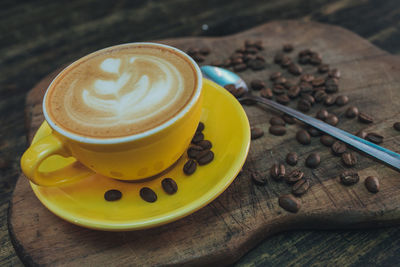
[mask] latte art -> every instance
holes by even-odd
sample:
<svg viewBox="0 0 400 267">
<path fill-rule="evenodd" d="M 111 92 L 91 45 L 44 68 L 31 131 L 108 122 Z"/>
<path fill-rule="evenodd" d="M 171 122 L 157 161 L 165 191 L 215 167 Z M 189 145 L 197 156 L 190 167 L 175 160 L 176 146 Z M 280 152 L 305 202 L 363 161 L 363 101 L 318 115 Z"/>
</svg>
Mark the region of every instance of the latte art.
<svg viewBox="0 0 400 267">
<path fill-rule="evenodd" d="M 118 137 L 138 133 L 154 127 L 164 122 L 173 116 L 186 105 L 192 95 L 195 82 L 193 71 L 185 60 L 168 51 L 156 49 L 142 48 L 135 48 L 106 53 L 94 56 L 72 68 L 55 86 L 47 98 L 49 99 L 50 113 L 59 124 L 68 131 L 94 137 Z"/>
</svg>

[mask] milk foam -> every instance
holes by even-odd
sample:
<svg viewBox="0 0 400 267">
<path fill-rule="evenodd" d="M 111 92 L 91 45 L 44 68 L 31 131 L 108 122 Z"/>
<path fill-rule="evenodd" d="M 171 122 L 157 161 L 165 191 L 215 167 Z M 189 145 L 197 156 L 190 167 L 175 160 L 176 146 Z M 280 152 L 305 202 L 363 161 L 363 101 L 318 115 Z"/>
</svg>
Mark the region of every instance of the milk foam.
<svg viewBox="0 0 400 267">
<path fill-rule="evenodd" d="M 172 116 L 187 103 L 193 90 L 194 78 L 190 81 L 182 72 L 182 62 L 172 60 L 168 57 L 162 57 L 158 54 L 144 53 L 139 49 L 140 53 L 109 53 L 87 61 L 77 67 L 62 79 L 52 95 L 54 102 L 52 110 L 63 126 L 69 130 L 81 134 L 99 137 L 112 137 L 141 132 L 156 125 L 161 123 Z"/>
</svg>

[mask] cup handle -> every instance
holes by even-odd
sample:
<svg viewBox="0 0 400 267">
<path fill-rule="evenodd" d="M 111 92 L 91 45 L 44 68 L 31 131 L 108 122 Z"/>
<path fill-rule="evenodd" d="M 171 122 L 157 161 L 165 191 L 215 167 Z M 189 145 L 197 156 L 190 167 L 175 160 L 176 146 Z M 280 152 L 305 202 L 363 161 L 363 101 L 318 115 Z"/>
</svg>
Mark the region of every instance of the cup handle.
<svg viewBox="0 0 400 267">
<path fill-rule="evenodd" d="M 76 181 L 87 177 L 94 174 L 94 172 L 82 164 L 78 160 L 60 169 L 49 172 L 43 172 L 39 171 L 39 167 L 44 160 L 53 155 L 59 155 L 65 157 L 70 157 L 71 154 L 62 141 L 54 134 L 50 134 L 34 143 L 26 150 L 21 159 L 21 167 L 23 172 L 27 178 L 37 185 L 50 187 L 51 186 L 58 186 Z"/>
</svg>

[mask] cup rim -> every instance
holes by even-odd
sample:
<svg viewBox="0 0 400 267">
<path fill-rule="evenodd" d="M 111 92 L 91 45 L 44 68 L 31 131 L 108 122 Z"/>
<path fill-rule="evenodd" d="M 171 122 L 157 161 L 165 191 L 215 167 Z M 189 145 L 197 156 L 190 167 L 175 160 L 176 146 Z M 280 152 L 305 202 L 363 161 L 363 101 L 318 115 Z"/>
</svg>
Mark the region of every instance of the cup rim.
<svg viewBox="0 0 400 267">
<path fill-rule="evenodd" d="M 167 128 L 186 115 L 198 101 L 201 94 L 203 77 L 200 69 L 196 62 L 188 55 L 179 49 L 171 46 L 159 43 L 149 42 L 131 42 L 133 43 L 128 43 L 111 46 L 93 52 L 73 62 L 66 67 L 55 77 L 47 88 L 43 99 L 42 106 L 44 117 L 54 131 L 69 139 L 83 143 L 92 144 L 116 144 L 128 142 L 141 139 L 157 133 Z M 179 113 L 165 122 L 155 127 L 140 133 L 127 136 L 119 137 L 103 138 L 87 137 L 72 133 L 60 127 L 55 123 L 51 119 L 47 112 L 45 104 L 49 89 L 62 73 L 82 59 L 99 52 L 113 48 L 128 46 L 137 45 L 162 47 L 173 51 L 185 57 L 192 66 L 197 76 L 197 82 L 195 86 L 194 93 L 190 100 Z"/>
</svg>

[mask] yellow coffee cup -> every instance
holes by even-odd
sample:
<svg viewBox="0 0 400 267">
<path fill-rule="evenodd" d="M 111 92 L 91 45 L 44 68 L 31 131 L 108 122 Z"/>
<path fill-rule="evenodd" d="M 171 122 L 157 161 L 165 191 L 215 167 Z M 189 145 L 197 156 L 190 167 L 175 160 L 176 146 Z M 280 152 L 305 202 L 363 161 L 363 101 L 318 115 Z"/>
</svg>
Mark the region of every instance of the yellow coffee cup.
<svg viewBox="0 0 400 267">
<path fill-rule="evenodd" d="M 25 151 L 21 159 L 21 168 L 26 177 L 34 183 L 43 186 L 58 186 L 76 181 L 97 173 L 112 178 L 123 180 L 138 180 L 153 176 L 165 170 L 176 162 L 187 149 L 199 123 L 202 105 L 202 76 L 198 65 L 185 53 L 175 48 L 165 45 L 154 43 L 131 43 L 107 48 L 93 53 L 78 60 L 67 67 L 55 78 L 48 88 L 43 101 L 43 111 L 46 121 L 52 130 L 51 134 L 39 140 Z M 195 81 L 190 98 L 183 107 L 169 118 L 158 125 L 142 132 L 120 137 L 98 138 L 77 133 L 61 127 L 49 114 L 46 98 L 51 90 L 57 90 L 58 81 L 65 78 L 69 70 L 99 53 L 103 53 L 116 49 L 129 48 L 138 46 L 148 48 L 160 49 L 166 52 L 171 52 L 185 60 L 194 73 Z M 77 160 L 61 169 L 48 172 L 42 172 L 39 167 L 44 161 L 55 155 L 66 157 L 72 157 Z"/>
</svg>

